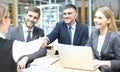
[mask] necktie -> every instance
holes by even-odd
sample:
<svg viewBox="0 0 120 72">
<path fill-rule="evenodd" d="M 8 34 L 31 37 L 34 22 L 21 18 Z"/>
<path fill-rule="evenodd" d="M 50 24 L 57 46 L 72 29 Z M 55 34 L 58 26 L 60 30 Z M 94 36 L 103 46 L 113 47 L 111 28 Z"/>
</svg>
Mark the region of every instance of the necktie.
<svg viewBox="0 0 120 72">
<path fill-rule="evenodd" d="M 72 44 L 72 30 L 71 32 L 72 27 L 70 26 L 68 31 L 69 31 L 70 40 L 70 44 Z"/>
<path fill-rule="evenodd" d="M 26 42 L 27 42 L 31 41 L 32 37 L 31 39 L 31 31 L 27 31 L 28 33 L 27 39 Z"/>
</svg>

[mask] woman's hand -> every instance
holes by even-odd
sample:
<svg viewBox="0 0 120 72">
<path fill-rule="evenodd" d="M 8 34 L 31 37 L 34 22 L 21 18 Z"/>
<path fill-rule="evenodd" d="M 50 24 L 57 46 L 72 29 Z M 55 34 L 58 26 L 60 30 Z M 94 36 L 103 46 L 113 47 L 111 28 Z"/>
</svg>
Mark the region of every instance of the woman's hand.
<svg viewBox="0 0 120 72">
<path fill-rule="evenodd" d="M 105 61 L 107 60 L 99 60 L 96 59 L 92 62 L 94 62 L 94 65 L 99 66 L 105 66 L 110 67 L 111 65 L 111 64 L 109 60 Z"/>
<path fill-rule="evenodd" d="M 101 66 L 101 61 L 96 59 L 93 61 L 94 66 Z"/>
</svg>

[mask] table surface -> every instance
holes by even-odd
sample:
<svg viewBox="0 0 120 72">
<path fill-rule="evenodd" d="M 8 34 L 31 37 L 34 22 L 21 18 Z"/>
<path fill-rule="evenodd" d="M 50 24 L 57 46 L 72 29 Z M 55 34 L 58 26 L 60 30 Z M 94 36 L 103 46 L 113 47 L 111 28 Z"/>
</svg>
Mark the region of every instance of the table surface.
<svg viewBox="0 0 120 72">
<path fill-rule="evenodd" d="M 50 55 L 43 57 L 37 59 L 33 61 L 33 64 L 31 64 L 31 67 L 24 70 L 23 72 L 100 72 L 98 69 L 94 71 L 90 71 L 82 70 L 78 69 L 80 70 L 76 69 L 65 68 L 63 67 L 62 66 L 60 62 L 60 60 L 59 60 L 55 62 L 51 65 L 41 64 L 43 65 L 39 64 L 39 59 L 51 58 L 52 57 L 58 58 L 60 56 L 54 55 L 56 56 Z M 44 63 L 45 63 L 45 62 L 44 61 Z"/>
</svg>

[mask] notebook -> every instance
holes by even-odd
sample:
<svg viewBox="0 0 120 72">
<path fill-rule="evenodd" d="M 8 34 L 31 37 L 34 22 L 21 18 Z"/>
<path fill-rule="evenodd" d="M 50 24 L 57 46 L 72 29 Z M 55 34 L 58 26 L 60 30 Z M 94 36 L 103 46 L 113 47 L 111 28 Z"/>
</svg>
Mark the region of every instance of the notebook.
<svg viewBox="0 0 120 72">
<path fill-rule="evenodd" d="M 93 63 L 93 55 L 91 47 L 83 46 L 78 46 L 68 45 L 62 44 L 58 44 L 58 49 L 60 58 L 60 62 L 63 67 L 70 68 L 78 69 L 85 70 L 95 70 L 99 67 L 98 66 L 94 66 Z"/>
</svg>

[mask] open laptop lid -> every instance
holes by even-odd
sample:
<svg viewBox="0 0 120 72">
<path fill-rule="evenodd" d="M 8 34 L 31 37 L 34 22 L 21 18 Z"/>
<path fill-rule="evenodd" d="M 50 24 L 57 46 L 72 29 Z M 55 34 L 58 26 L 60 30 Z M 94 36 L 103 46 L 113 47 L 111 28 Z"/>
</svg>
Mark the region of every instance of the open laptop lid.
<svg viewBox="0 0 120 72">
<path fill-rule="evenodd" d="M 62 44 L 58 44 L 58 48 L 60 59 L 61 65 L 64 67 L 77 69 L 88 70 L 94 70 L 96 69 L 92 66 L 94 66 L 93 63 L 93 56 L 91 47 L 85 46 L 77 46 Z"/>
</svg>

